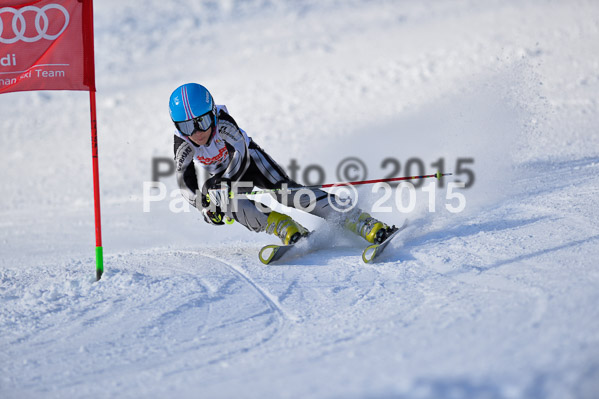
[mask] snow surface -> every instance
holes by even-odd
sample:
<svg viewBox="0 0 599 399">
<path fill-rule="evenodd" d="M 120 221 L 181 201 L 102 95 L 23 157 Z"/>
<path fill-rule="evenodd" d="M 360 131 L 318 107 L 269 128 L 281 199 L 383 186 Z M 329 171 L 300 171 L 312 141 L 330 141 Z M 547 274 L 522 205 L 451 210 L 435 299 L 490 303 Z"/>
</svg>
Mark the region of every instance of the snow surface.
<svg viewBox="0 0 599 399">
<path fill-rule="evenodd" d="M 594 1 L 287 1 L 216 1 L 103 0 L 95 2 L 99 137 L 105 271 L 102 281 L 94 282 L 95 261 L 88 102 L 87 93 L 59 92 L 16 93 L 0 95 L 0 398 L 108 397 L 295 398 L 599 398 L 599 4 Z M 302 166 L 323 165 L 328 183 L 336 180 L 335 167 L 345 157 L 358 156 L 367 164 L 370 179 L 387 174 L 380 164 L 385 157 L 422 159 L 426 166 L 442 157 L 447 171 L 455 170 L 457 158 L 474 158 L 475 185 L 462 191 L 468 201 L 464 212 L 454 214 L 445 210 L 447 188 L 436 190 L 436 213 L 428 212 L 427 194 L 419 190 L 416 211 L 375 214 L 391 224 L 410 218 L 410 229 L 387 250 L 380 263 L 365 266 L 358 257 L 364 243 L 309 216 L 292 213 L 310 228 L 318 228 L 319 250 L 267 268 L 258 261 L 257 251 L 274 237 L 250 232 L 240 226 L 212 227 L 203 223 L 198 212 L 174 213 L 169 210 L 170 196 L 143 212 L 143 182 L 151 180 L 152 157 L 172 157 L 172 129 L 166 106 L 171 90 L 189 80 L 204 83 L 256 141 L 286 167 L 293 158 Z M 361 207 L 370 208 L 383 194 L 360 189 Z M 176 186 L 173 178 L 163 178 L 169 194 Z"/>
</svg>

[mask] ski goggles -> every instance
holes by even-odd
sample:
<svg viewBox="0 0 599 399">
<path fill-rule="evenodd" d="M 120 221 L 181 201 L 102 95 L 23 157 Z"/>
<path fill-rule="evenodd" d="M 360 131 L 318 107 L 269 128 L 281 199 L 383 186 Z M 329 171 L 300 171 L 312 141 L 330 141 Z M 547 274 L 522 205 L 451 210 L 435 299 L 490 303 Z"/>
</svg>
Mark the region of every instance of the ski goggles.
<svg viewBox="0 0 599 399">
<path fill-rule="evenodd" d="M 178 131 L 182 133 L 183 135 L 188 136 L 192 135 L 196 131 L 206 131 L 212 126 L 214 114 L 211 111 L 201 116 L 188 120 L 180 122 L 174 122 L 175 125 Z"/>
</svg>

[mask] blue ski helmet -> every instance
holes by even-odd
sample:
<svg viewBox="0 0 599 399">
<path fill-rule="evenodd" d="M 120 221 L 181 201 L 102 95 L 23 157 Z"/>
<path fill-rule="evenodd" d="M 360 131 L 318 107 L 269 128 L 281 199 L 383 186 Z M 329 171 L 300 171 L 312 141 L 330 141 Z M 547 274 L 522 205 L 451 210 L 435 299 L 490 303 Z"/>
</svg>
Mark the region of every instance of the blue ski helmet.
<svg viewBox="0 0 599 399">
<path fill-rule="evenodd" d="M 195 83 L 187 83 L 174 90 L 170 97 L 169 106 L 170 115 L 173 122 L 178 126 L 178 122 L 188 121 L 197 118 L 201 122 L 201 116 L 206 115 L 214 126 L 216 126 L 216 106 L 212 96 L 208 90 L 202 85 Z M 187 136 L 192 133 L 181 132 Z M 208 126 L 202 130 L 207 130 Z"/>
</svg>

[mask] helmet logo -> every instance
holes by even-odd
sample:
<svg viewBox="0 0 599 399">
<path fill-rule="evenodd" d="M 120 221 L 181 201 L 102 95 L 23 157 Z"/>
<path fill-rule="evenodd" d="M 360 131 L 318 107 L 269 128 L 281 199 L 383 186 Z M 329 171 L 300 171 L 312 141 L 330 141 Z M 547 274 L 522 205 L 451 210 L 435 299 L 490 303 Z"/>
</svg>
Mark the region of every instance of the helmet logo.
<svg viewBox="0 0 599 399">
<path fill-rule="evenodd" d="M 174 98 L 174 101 L 175 105 L 179 105 L 180 104 L 180 100 L 178 96 Z"/>
<path fill-rule="evenodd" d="M 208 104 L 210 101 L 210 96 L 209 92 L 206 92 L 206 103 Z"/>
</svg>

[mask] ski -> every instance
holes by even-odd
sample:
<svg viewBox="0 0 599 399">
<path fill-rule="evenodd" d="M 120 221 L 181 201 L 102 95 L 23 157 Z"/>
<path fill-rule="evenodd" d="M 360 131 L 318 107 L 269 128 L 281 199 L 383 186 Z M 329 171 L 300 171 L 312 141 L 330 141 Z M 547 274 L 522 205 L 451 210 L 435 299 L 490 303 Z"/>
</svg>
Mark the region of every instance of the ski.
<svg viewBox="0 0 599 399">
<path fill-rule="evenodd" d="M 267 265 L 280 259 L 298 244 L 302 243 L 313 233 L 310 232 L 295 243 L 286 245 L 282 244 L 273 244 L 267 245 L 261 248 L 259 252 L 259 258 L 262 263 Z"/>
<path fill-rule="evenodd" d="M 366 263 L 371 263 L 382 254 L 387 246 L 391 241 L 395 237 L 403 230 L 407 227 L 407 220 L 405 220 L 404 223 L 381 243 L 379 244 L 374 244 L 369 246 L 365 248 L 362 254 L 362 260 Z"/>
<path fill-rule="evenodd" d="M 285 245 L 283 244 L 272 244 L 262 247 L 259 253 L 259 259 L 263 264 L 267 265 L 282 259 L 292 249 L 299 244 L 303 243 L 308 236 L 302 238 L 297 243 Z M 381 243 L 368 246 L 362 253 L 362 258 L 365 263 L 371 263 L 382 254 L 389 243 L 403 230 L 407 227 L 407 220 Z"/>
<path fill-rule="evenodd" d="M 259 253 L 259 257 L 260 261 L 264 264 L 269 264 L 278 260 L 286 254 L 289 250 L 295 246 L 295 244 L 283 245 L 271 244 L 273 245 L 267 245 L 262 248 Z"/>
</svg>

